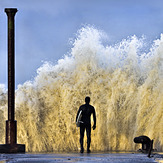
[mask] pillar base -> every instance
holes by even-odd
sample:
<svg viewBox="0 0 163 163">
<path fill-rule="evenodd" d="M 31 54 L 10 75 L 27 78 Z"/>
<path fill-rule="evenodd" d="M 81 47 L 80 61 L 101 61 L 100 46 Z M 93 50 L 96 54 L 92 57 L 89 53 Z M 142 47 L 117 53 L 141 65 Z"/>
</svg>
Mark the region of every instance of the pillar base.
<svg viewBox="0 0 163 163">
<path fill-rule="evenodd" d="M 23 144 L 0 144 L 0 153 L 25 153 L 25 145 Z"/>
<path fill-rule="evenodd" d="M 17 144 L 17 121 L 13 120 L 15 121 L 7 120 L 6 123 L 6 142 L 4 143 L 9 144 Z"/>
</svg>

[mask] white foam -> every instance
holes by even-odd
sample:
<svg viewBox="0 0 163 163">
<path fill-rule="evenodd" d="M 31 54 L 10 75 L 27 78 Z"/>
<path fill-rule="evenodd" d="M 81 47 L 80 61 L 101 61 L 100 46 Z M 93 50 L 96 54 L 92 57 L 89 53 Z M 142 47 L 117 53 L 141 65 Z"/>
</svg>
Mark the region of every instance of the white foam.
<svg viewBox="0 0 163 163">
<path fill-rule="evenodd" d="M 28 151 L 59 151 L 78 150 L 79 146 L 79 132 L 76 128 L 75 123 L 76 114 L 79 106 L 84 103 L 85 96 L 89 95 L 91 98 L 91 104 L 95 107 L 97 115 L 97 129 L 92 132 L 92 139 L 91 148 L 94 150 L 121 150 L 126 151 L 135 150 L 140 147 L 134 145 L 133 138 L 142 135 L 146 135 L 153 139 L 155 148 L 159 150 L 163 150 L 163 130 L 162 126 L 163 120 L 163 69 L 163 34 L 161 38 L 155 41 L 148 53 L 142 51 L 145 45 L 143 39 L 135 36 L 125 39 L 115 45 L 104 45 L 103 40 L 106 42 L 107 35 L 103 32 L 92 27 L 83 27 L 79 32 L 73 44 L 71 53 L 58 61 L 56 65 L 52 63 L 46 62 L 37 70 L 37 74 L 34 80 L 25 82 L 23 85 L 19 85 L 16 94 L 16 117 L 18 124 L 18 143 L 25 143 Z M 7 109 L 6 105 L 0 106 L 1 115 L 0 124 L 0 133 L 2 137 L 0 143 L 4 143 L 5 122 Z M 1 100 L 3 95 L 1 94 Z"/>
</svg>

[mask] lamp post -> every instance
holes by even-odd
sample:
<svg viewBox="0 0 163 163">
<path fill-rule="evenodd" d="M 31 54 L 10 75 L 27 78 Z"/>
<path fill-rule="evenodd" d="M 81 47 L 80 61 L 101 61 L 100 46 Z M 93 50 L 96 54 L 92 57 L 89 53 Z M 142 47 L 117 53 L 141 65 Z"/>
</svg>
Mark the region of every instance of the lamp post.
<svg viewBox="0 0 163 163">
<path fill-rule="evenodd" d="M 25 145 L 23 144 L 17 144 L 17 122 L 15 119 L 15 23 L 14 18 L 17 11 L 17 9 L 15 8 L 6 8 L 5 11 L 8 17 L 8 119 L 6 122 L 6 144 L 0 145 L 0 153 L 16 153 L 25 152 Z"/>
<path fill-rule="evenodd" d="M 14 18 L 17 11 L 17 9 L 5 9 L 5 11 L 8 17 L 8 121 L 6 121 L 6 144 L 16 144 L 17 142 L 16 138 L 17 130 L 17 125 L 15 119 L 15 45 L 14 47 L 15 41 L 15 32 L 14 27 L 15 25 Z"/>
</svg>

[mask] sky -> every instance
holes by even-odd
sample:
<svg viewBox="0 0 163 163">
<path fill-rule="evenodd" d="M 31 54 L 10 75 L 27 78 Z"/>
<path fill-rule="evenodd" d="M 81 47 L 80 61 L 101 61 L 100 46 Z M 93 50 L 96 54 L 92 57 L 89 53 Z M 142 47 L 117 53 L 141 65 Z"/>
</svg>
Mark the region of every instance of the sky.
<svg viewBox="0 0 163 163">
<path fill-rule="evenodd" d="M 160 38 L 161 33 L 163 33 L 163 0 L 88 0 L 0 0 L 0 84 L 5 84 L 7 87 L 7 16 L 3 9 L 8 8 L 17 8 L 18 10 L 15 17 L 15 52 L 16 62 L 15 60 L 16 68 L 16 86 L 23 83 L 28 80 L 32 80 L 36 75 L 37 69 L 42 65 L 44 61 L 49 61 L 55 64 L 60 59 L 64 57 L 64 55 L 69 53 L 72 47 L 70 43 L 70 39 L 75 39 L 77 31 L 84 26 L 89 25 L 106 32 L 109 38 L 108 44 L 113 44 L 119 42 L 123 39 L 125 39 L 129 36 L 135 35 L 139 37 L 145 36 L 148 41 L 150 42 L 156 39 Z"/>
</svg>

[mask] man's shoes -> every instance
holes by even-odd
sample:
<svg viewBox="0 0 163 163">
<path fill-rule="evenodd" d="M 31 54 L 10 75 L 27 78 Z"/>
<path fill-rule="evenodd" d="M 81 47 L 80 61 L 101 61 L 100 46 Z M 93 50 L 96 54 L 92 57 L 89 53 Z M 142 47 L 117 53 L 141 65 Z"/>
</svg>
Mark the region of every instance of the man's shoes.
<svg viewBox="0 0 163 163">
<path fill-rule="evenodd" d="M 91 150 L 89 149 L 87 149 L 87 153 L 91 153 Z"/>
<path fill-rule="evenodd" d="M 84 152 L 84 148 L 81 148 L 80 153 L 83 153 Z"/>
</svg>

